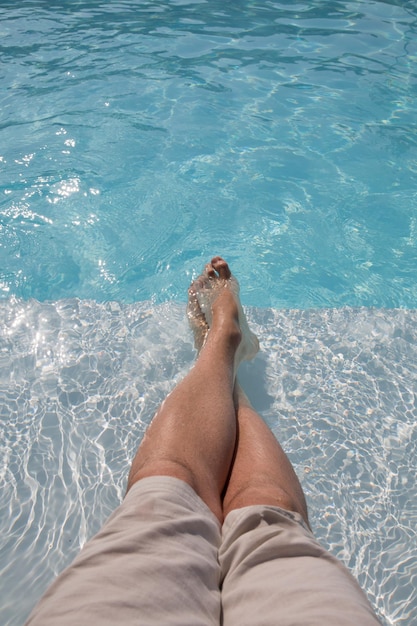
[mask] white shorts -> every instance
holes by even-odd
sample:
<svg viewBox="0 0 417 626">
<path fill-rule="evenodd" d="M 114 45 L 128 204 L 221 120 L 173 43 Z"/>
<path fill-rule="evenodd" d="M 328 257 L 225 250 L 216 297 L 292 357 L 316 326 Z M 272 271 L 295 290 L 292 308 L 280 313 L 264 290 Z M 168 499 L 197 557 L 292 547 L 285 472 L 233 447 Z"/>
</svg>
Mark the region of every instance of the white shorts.
<svg viewBox="0 0 417 626">
<path fill-rule="evenodd" d="M 249 626 L 371 626 L 379 623 L 362 591 L 344 566 L 320 546 L 299 515 L 276 507 L 257 505 L 234 510 L 227 517 L 222 528 L 217 519 L 190 486 L 176 478 L 156 476 L 138 481 L 98 534 L 86 544 L 74 561 L 49 588 L 27 621 L 27 626 L 198 626 L 202 625 Z"/>
</svg>

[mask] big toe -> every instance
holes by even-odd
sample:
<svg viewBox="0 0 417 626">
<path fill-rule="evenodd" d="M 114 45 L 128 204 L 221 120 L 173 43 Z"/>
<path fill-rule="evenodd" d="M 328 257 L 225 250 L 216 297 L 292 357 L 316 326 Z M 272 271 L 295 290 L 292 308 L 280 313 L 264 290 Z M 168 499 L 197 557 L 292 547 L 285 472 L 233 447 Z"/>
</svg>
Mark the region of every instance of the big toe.
<svg viewBox="0 0 417 626">
<path fill-rule="evenodd" d="M 227 263 L 222 257 L 216 256 L 211 261 L 211 265 L 218 274 L 220 278 L 226 280 L 230 279 L 231 275 L 231 271 Z"/>
</svg>

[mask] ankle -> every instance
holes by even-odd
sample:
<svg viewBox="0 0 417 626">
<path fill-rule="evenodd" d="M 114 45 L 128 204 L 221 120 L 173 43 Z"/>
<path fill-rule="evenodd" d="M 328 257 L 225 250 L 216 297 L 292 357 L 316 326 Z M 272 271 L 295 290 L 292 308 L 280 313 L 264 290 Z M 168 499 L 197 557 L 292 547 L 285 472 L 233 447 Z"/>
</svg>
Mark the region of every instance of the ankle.
<svg viewBox="0 0 417 626">
<path fill-rule="evenodd" d="M 211 336 L 211 341 L 218 341 L 236 351 L 238 348 L 242 340 L 242 333 L 238 321 L 239 320 L 219 318 L 214 322 L 209 332 L 209 337 Z"/>
</svg>

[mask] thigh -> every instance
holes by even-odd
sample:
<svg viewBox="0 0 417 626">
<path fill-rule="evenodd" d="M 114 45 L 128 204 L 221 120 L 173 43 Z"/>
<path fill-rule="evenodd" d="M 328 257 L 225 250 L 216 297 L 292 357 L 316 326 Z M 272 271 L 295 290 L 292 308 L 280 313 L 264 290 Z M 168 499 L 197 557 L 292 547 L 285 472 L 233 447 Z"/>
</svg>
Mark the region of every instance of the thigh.
<svg viewBox="0 0 417 626">
<path fill-rule="evenodd" d="M 138 481 L 128 493 L 124 501 L 94 538 L 86 544 L 76 559 L 58 578 L 48 590 L 26 623 L 31 626 L 116 625 L 162 625 L 195 626 L 218 625 L 220 617 L 219 569 L 217 554 L 220 541 L 220 525 L 215 517 L 190 486 L 182 481 L 168 477 L 152 477 Z"/>
<path fill-rule="evenodd" d="M 319 544 L 304 524 L 300 515 L 272 506 L 251 506 L 232 511 L 226 518 L 223 528 L 223 539 L 219 555 L 222 574 L 222 601 L 224 626 L 274 626 L 336 626 L 374 626 L 379 623 L 369 603 L 361 589 L 345 567 Z"/>
</svg>

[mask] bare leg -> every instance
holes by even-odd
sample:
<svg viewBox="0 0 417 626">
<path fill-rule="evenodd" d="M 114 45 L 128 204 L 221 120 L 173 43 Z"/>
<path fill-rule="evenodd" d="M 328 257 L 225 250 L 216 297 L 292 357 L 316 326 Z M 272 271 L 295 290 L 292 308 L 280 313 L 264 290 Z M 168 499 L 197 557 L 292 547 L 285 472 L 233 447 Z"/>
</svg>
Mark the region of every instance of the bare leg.
<svg viewBox="0 0 417 626">
<path fill-rule="evenodd" d="M 223 521 L 221 494 L 229 474 L 236 441 L 236 416 L 233 393 L 237 366 L 240 360 L 249 354 L 258 340 L 241 333 L 244 322 L 236 288 L 237 282 L 233 281 L 227 262 L 216 256 L 190 290 L 190 316 L 192 307 L 196 307 L 196 344 L 201 350 L 194 366 L 186 377 L 166 399 L 153 419 L 133 461 L 128 483 L 128 490 L 136 481 L 149 476 L 166 475 L 181 479 L 191 486 L 219 519 Z M 210 318 L 210 330 L 203 321 Z"/>
<path fill-rule="evenodd" d="M 223 501 L 223 513 L 225 517 L 231 510 L 257 504 L 272 505 L 300 513 L 308 525 L 307 506 L 302 488 L 293 468 L 287 456 L 271 431 L 254 409 L 237 382 L 235 392 L 236 398 L 238 425 L 236 453 L 229 480 Z"/>
<path fill-rule="evenodd" d="M 287 457 L 271 432 L 254 410 L 237 384 L 238 439 L 235 459 L 224 498 L 224 511 L 225 521 L 219 554 L 223 618 L 223 625 L 251 626 L 260 622 L 265 625 L 319 624 L 323 626 L 356 626 L 376 626 L 378 622 L 365 596 L 347 570 L 313 538 L 293 514 L 280 511 L 276 506 L 299 513 L 308 525 L 306 504 L 300 484 Z M 241 508 L 256 504 L 273 506 L 254 507 L 238 512 Z"/>
</svg>

